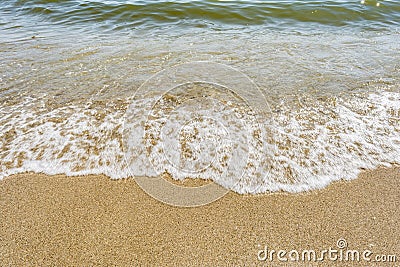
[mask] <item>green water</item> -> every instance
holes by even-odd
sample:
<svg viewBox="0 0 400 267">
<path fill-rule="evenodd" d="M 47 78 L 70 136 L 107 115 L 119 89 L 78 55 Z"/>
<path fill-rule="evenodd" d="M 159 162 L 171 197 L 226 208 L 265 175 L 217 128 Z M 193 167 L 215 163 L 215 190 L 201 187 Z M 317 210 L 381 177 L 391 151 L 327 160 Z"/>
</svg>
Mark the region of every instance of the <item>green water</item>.
<svg viewBox="0 0 400 267">
<path fill-rule="evenodd" d="M 39 20 L 59 24 L 86 24 L 86 26 L 95 25 L 110 29 L 140 27 L 144 25 L 158 27 L 163 24 L 175 24 L 198 27 L 221 27 L 225 25 L 263 25 L 269 27 L 287 26 L 294 27 L 302 27 L 306 23 L 374 29 L 397 26 L 400 20 L 400 4 L 396 0 L 378 1 L 368 0 L 364 2 L 356 1 L 230 1 L 203 0 L 198 1 L 84 1 L 80 0 L 64 1 L 38 0 L 9 0 L 1 2 L 2 13 L 13 14 L 21 19 L 28 19 L 32 16 Z M 7 23 L 6 19 L 3 18 L 3 23 Z"/>
</svg>

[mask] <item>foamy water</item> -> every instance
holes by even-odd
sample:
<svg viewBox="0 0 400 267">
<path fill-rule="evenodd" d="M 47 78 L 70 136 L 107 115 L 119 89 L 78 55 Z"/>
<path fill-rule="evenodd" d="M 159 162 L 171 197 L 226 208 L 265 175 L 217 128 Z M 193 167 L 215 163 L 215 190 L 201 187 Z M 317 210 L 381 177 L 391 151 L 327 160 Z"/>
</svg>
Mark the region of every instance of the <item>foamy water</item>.
<svg viewBox="0 0 400 267">
<path fill-rule="evenodd" d="M 400 93 L 383 91 L 364 95 L 358 95 L 345 99 L 338 97 L 304 106 L 295 110 L 286 107 L 265 119 L 261 125 L 270 134 L 259 145 L 247 128 L 239 123 L 240 109 L 235 111 L 228 107 L 210 101 L 201 107 L 196 103 L 196 116 L 209 117 L 209 121 L 197 121 L 186 108 L 176 110 L 163 125 L 152 124 L 153 132 L 159 136 L 162 127 L 164 132 L 160 142 L 150 143 L 139 129 L 148 116 L 137 116 L 137 121 L 127 122 L 122 111 L 102 115 L 88 107 L 81 108 L 73 106 L 63 107 L 37 115 L 28 102 L 24 102 L 7 111 L 2 107 L 1 129 L 2 150 L 1 155 L 1 177 L 28 171 L 56 174 L 63 173 L 70 175 L 105 174 L 113 178 L 124 178 L 131 175 L 142 176 L 153 176 L 168 172 L 176 179 L 193 178 L 211 179 L 228 188 L 240 193 L 257 193 L 281 190 L 296 192 L 324 187 L 331 182 L 340 179 L 354 179 L 362 169 L 371 169 L 400 163 Z M 211 142 L 191 149 L 201 154 L 188 156 L 197 158 L 199 162 L 178 160 L 185 152 L 179 138 L 183 133 L 199 140 L 185 139 L 190 147 L 202 144 L 199 139 Z M 138 111 L 143 110 L 153 99 L 132 102 L 131 107 Z M 123 129 L 128 130 L 131 139 L 124 143 Z M 150 147 L 155 150 L 163 148 L 154 154 L 139 148 Z M 217 122 L 223 122 L 231 129 L 226 129 Z M 179 121 L 186 122 L 183 128 L 179 125 Z M 176 166 L 173 162 L 180 162 L 184 165 Z M 251 118 L 241 117 L 249 122 Z M 184 130 L 177 133 L 173 131 Z"/>
</svg>

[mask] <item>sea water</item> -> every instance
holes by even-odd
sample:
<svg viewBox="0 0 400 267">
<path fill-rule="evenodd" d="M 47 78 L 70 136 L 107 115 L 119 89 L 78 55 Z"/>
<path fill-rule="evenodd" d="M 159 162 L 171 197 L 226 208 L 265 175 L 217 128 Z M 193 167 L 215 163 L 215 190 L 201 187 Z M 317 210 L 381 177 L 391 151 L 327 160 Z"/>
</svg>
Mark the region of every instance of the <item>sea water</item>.
<svg viewBox="0 0 400 267">
<path fill-rule="evenodd" d="M 357 178 L 359 171 L 400 164 L 400 4 L 396 1 L 220 1 L 213 0 L 187 1 L 99 1 L 4 0 L 0 5 L 0 177 L 26 172 L 73 175 L 104 174 L 115 179 L 133 176 L 154 176 L 168 173 L 175 179 L 210 179 L 227 188 L 240 193 L 259 193 L 277 191 L 299 192 L 323 187 L 336 180 Z"/>
</svg>

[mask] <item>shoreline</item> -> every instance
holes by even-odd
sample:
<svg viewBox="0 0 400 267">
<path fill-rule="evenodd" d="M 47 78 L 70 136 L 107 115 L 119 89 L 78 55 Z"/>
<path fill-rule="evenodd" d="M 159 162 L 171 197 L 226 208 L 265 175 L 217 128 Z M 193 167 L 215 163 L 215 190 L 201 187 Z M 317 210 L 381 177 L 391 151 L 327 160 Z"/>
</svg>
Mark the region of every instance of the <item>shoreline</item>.
<svg viewBox="0 0 400 267">
<path fill-rule="evenodd" d="M 142 191 L 133 179 L 114 180 L 102 175 L 67 177 L 63 175 L 21 174 L 4 178 L 0 183 L 1 208 L 0 266 L 28 265 L 73 265 L 77 266 L 98 265 L 195 266 L 244 266 L 284 266 L 289 263 L 276 260 L 259 262 L 257 253 L 266 246 L 272 250 L 299 250 L 313 249 L 317 251 L 335 247 L 338 239 L 346 239 L 348 249 L 370 250 L 376 255 L 397 255 L 397 265 L 400 260 L 400 215 L 399 211 L 400 195 L 400 167 L 394 167 L 362 172 L 356 180 L 335 182 L 323 189 L 295 194 L 281 192 L 258 195 L 241 195 L 231 192 L 211 204 L 194 208 L 182 208 L 169 206 L 152 198 Z M 326 259 L 321 262 L 292 262 L 297 265 L 330 266 L 338 263 Z M 340 262 L 341 266 L 354 266 L 355 262 Z M 382 263 L 378 266 L 397 266 L 392 263 Z"/>
</svg>

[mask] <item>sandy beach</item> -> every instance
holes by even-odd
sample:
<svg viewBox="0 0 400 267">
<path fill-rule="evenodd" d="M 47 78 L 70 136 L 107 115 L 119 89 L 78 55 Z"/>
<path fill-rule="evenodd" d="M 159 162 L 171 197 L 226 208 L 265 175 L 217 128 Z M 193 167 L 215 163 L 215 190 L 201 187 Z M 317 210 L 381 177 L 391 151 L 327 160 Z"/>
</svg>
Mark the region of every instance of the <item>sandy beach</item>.
<svg viewBox="0 0 400 267">
<path fill-rule="evenodd" d="M 400 267 L 400 64 L 400 0 L 326 1 L 322 0 L 246 1 L 201 0 L 197 1 L 25 0 L 2 0 L 0 7 L 0 266 L 263 266 L 314 267 L 325 266 Z"/>
<path fill-rule="evenodd" d="M 279 193 L 251 196 L 230 193 L 216 202 L 198 208 L 179 208 L 166 205 L 146 195 L 132 179 L 112 180 L 104 176 L 66 177 L 62 175 L 50 176 L 35 174 L 24 174 L 12 176 L 0 181 L 0 206 L 1 212 L 0 229 L 0 266 L 232 266 L 398 266 L 400 254 L 400 168 L 366 171 L 358 179 L 348 182 L 337 182 L 322 190 L 299 194 L 289 194 Z M 320 261 L 280 261 L 277 257 L 260 261 L 265 255 L 260 250 L 293 250 L 300 252 L 311 249 L 317 251 L 338 248 L 337 240 L 346 241 L 346 249 L 372 252 L 370 263 L 362 259 L 358 262 L 325 259 Z M 397 262 L 373 263 L 375 255 L 397 255 Z"/>
</svg>

